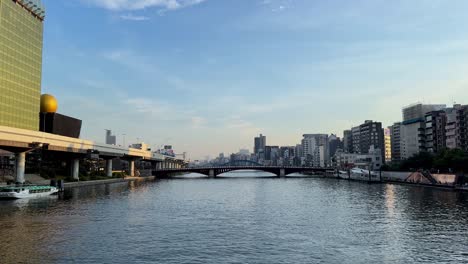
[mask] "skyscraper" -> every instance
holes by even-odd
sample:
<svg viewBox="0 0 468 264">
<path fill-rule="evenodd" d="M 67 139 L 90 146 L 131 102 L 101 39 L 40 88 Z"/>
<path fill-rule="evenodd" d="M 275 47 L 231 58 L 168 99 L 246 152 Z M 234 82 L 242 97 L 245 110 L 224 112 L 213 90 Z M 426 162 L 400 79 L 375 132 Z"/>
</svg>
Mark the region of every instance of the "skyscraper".
<svg viewBox="0 0 468 264">
<path fill-rule="evenodd" d="M 255 137 L 254 142 L 254 154 L 259 154 L 264 152 L 265 151 L 266 141 L 266 136 L 264 136 L 261 134 L 260 133 L 259 137 Z"/>
<path fill-rule="evenodd" d="M 0 118 L 0 125 L 32 130 L 39 130 L 39 120 L 41 89 L 42 61 L 43 35 L 43 23 L 45 16 L 45 10 L 40 0 L 0 0 Z"/>
<path fill-rule="evenodd" d="M 112 145 L 116 145 L 116 136 L 114 135 L 112 135 L 112 131 L 106 129 L 106 144 Z"/>
</svg>

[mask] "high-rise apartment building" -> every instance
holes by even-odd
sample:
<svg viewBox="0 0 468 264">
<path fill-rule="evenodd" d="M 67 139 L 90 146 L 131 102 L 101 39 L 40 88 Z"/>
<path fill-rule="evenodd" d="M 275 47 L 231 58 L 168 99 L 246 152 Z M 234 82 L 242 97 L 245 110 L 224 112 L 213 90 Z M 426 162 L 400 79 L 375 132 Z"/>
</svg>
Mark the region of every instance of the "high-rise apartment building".
<svg viewBox="0 0 468 264">
<path fill-rule="evenodd" d="M 425 114 L 425 151 L 432 153 L 436 153 L 440 151 L 445 148 L 446 148 L 447 144 L 446 130 L 447 122 L 447 113 L 448 109 L 444 109 L 446 110 L 432 111 Z"/>
<path fill-rule="evenodd" d="M 447 118 L 446 123 L 445 129 L 446 141 L 446 147 L 449 149 L 453 149 L 458 148 L 460 147 L 459 126 L 460 123 L 458 121 L 459 111 L 460 105 L 456 105 L 452 108 L 446 109 Z"/>
<path fill-rule="evenodd" d="M 344 152 L 348 153 L 352 153 L 353 151 L 353 138 L 352 131 L 350 130 L 345 130 L 343 136 L 343 144 Z"/>
<path fill-rule="evenodd" d="M 43 35 L 43 23 L 45 16 L 45 10 L 40 0 L 0 0 L 0 118 L 0 125 L 32 130 L 39 130 L 39 120 L 41 89 L 42 61 Z"/>
<path fill-rule="evenodd" d="M 401 154 L 402 150 L 401 151 L 402 146 L 401 141 L 401 135 L 402 123 L 398 122 L 393 124 L 390 128 L 391 144 L 391 160 L 394 162 L 398 162 L 402 160 Z"/>
<path fill-rule="evenodd" d="M 401 159 L 407 159 L 423 151 L 426 151 L 426 124 L 425 115 L 430 112 L 442 110 L 446 108 L 446 105 L 430 105 L 416 104 L 404 108 L 402 112 L 403 112 L 403 120 L 401 129 L 400 133 L 401 137 Z"/>
<path fill-rule="evenodd" d="M 361 153 L 360 144 L 360 128 L 358 125 L 357 127 L 353 127 L 351 130 L 352 138 L 352 148 L 350 152 L 351 153 Z"/>
<path fill-rule="evenodd" d="M 360 147 L 360 153 L 364 154 L 368 154 L 372 146 L 376 149 L 380 149 L 382 153 L 382 158 L 386 157 L 385 156 L 385 152 L 384 131 L 381 122 L 375 122 L 371 120 L 366 120 L 365 123 L 360 125 L 360 139 L 359 143 Z"/>
<path fill-rule="evenodd" d="M 316 167 L 325 167 L 329 165 L 328 144 L 328 134 L 304 134 L 302 142 L 303 152 L 306 160 L 309 164 L 308 165 Z"/>
<path fill-rule="evenodd" d="M 384 160 L 385 156 L 385 150 L 384 133 L 381 122 L 375 122 L 371 120 L 366 120 L 364 123 L 349 130 L 344 131 L 344 136 L 346 139 L 345 152 L 349 153 L 360 154 L 368 154 L 371 148 L 375 151 L 376 150 L 381 151 L 381 159 Z M 352 142 L 352 144 L 349 143 Z"/>
</svg>

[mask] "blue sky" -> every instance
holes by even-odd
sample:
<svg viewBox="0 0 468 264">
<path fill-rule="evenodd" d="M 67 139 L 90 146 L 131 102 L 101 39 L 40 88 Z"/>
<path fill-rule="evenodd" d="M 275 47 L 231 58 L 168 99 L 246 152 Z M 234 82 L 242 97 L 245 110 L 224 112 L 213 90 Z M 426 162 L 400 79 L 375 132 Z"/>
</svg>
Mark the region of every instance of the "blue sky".
<svg viewBox="0 0 468 264">
<path fill-rule="evenodd" d="M 65 1 L 43 0 L 47 10 L 44 35 L 43 92 L 55 95 L 59 101 L 59 112 L 84 120 L 82 137 L 103 142 L 105 128 L 113 129 L 122 145 L 124 133 L 127 143 L 144 140 L 154 148 L 163 144 L 173 144 L 177 152 L 187 151 L 192 159 L 216 155 L 221 152 L 235 152 L 240 148 L 252 148 L 254 136 L 259 133 L 267 134 L 267 143 L 273 145 L 296 145 L 304 133 L 336 133 L 341 135 L 343 130 L 369 119 L 378 120 L 388 125 L 401 119 L 401 107 L 415 102 L 434 103 L 468 103 L 468 36 L 466 32 L 468 2 L 463 0 L 321 0 L 71 0 Z"/>
</svg>

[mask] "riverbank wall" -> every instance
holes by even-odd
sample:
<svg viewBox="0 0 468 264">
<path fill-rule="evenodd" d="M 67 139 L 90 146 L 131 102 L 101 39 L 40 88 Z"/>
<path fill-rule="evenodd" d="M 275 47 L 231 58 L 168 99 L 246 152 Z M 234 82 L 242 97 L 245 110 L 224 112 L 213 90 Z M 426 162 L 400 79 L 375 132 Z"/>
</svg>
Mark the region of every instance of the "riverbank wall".
<svg viewBox="0 0 468 264">
<path fill-rule="evenodd" d="M 108 184 L 125 182 L 140 181 L 154 181 L 156 177 L 152 176 L 147 176 L 149 177 L 129 177 L 116 179 L 100 180 L 91 181 L 73 182 L 69 182 L 64 184 L 65 189 L 69 189 L 87 186 L 101 185 Z"/>
</svg>

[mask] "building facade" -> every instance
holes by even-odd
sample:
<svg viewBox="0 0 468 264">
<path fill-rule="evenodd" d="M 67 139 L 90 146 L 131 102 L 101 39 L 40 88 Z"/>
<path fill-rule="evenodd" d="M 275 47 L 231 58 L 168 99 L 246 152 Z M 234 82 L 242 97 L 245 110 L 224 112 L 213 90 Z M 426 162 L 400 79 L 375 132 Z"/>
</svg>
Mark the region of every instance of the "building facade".
<svg viewBox="0 0 468 264">
<path fill-rule="evenodd" d="M 254 140 L 254 154 L 258 154 L 257 155 L 264 153 L 266 144 L 266 136 L 264 136 L 261 134 L 260 133 L 259 137 L 255 137 Z"/>
<path fill-rule="evenodd" d="M 425 151 L 432 153 L 436 153 L 442 150 L 447 147 L 446 134 L 447 118 L 447 114 L 446 110 L 441 110 L 439 111 L 434 111 L 426 113 L 425 118 Z"/>
<path fill-rule="evenodd" d="M 401 137 L 401 159 L 407 159 L 423 151 L 427 151 L 426 146 L 426 122 L 425 117 L 427 113 L 435 111 L 439 111 L 445 109 L 447 105 L 441 105 L 431 104 L 433 105 L 414 104 L 403 109 L 403 120 L 401 129 L 400 133 Z"/>
<path fill-rule="evenodd" d="M 382 157 L 385 157 L 385 152 L 384 131 L 381 122 L 375 122 L 371 120 L 366 120 L 364 124 L 360 125 L 360 142 L 359 140 L 360 148 L 360 152 L 357 153 L 368 154 L 371 148 L 372 147 L 380 149 L 382 153 Z"/>
<path fill-rule="evenodd" d="M 43 35 L 43 23 L 45 16 L 45 10 L 40 0 L 0 0 L 0 114 L 0 125 L 31 130 L 39 130 L 39 120 L 41 89 L 42 63 Z"/>
<path fill-rule="evenodd" d="M 340 138 L 333 134 L 331 135 L 330 136 L 328 142 L 329 142 L 328 144 L 329 152 L 328 150 L 329 160 L 330 160 L 334 157 L 336 153 L 339 149 L 343 149 L 343 143 Z"/>
<path fill-rule="evenodd" d="M 367 154 L 350 153 L 346 153 L 343 151 L 338 151 L 335 156 L 336 160 L 336 164 L 338 168 L 343 169 L 347 169 L 355 167 L 361 167 L 365 169 L 369 168 L 372 170 L 380 170 L 383 164 L 382 157 L 382 150 L 371 147 Z"/>
<path fill-rule="evenodd" d="M 343 134 L 343 148 L 344 152 L 351 153 L 353 152 L 353 138 L 352 131 L 350 130 L 345 130 Z"/>
<path fill-rule="evenodd" d="M 304 134 L 302 142 L 303 152 L 305 157 L 306 165 L 310 166 L 319 167 L 325 167 L 329 165 L 328 144 L 328 134 Z"/>
<path fill-rule="evenodd" d="M 385 154 L 385 163 L 393 161 L 392 160 L 392 152 L 391 133 L 391 129 L 389 128 L 385 128 L 384 131 L 384 136 Z"/>
<path fill-rule="evenodd" d="M 392 162 L 399 162 L 402 160 L 401 155 L 401 150 L 402 146 L 401 141 L 401 135 L 402 123 L 398 122 L 393 124 L 390 128 L 391 146 L 391 158 Z"/>
<path fill-rule="evenodd" d="M 466 106 L 460 106 L 460 109 L 456 112 L 458 112 L 457 118 L 459 139 L 460 144 L 460 149 L 464 149 L 463 150 L 468 152 L 468 105 L 464 105 Z"/>
<path fill-rule="evenodd" d="M 360 144 L 360 126 L 356 126 L 358 127 L 354 127 L 351 129 L 352 139 L 352 147 L 350 153 L 361 153 Z"/>
<path fill-rule="evenodd" d="M 112 135 L 112 131 L 110 130 L 106 130 L 106 144 L 112 145 L 116 145 L 116 136 L 114 135 Z"/>
<path fill-rule="evenodd" d="M 344 136 L 346 139 L 346 144 L 344 144 L 344 152 L 358 154 L 368 154 L 371 149 L 379 149 L 381 152 L 381 160 L 385 160 L 385 150 L 384 131 L 381 122 L 375 122 L 371 120 L 366 120 L 364 123 L 349 130 L 344 131 Z"/>
</svg>

